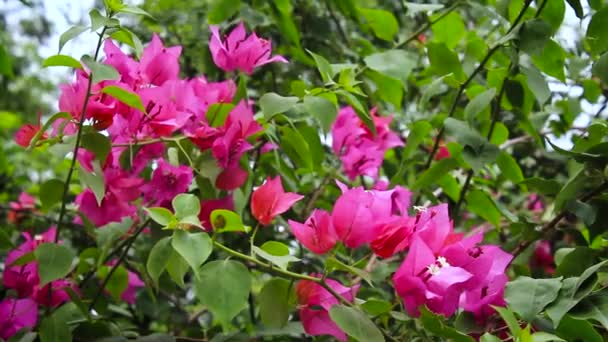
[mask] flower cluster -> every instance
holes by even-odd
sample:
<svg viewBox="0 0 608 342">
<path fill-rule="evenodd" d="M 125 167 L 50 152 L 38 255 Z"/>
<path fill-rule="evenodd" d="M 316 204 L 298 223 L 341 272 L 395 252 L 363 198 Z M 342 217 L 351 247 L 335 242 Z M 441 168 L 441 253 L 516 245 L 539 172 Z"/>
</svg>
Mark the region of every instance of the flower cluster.
<svg viewBox="0 0 608 342">
<path fill-rule="evenodd" d="M 390 130 L 389 125 L 392 120 L 392 116 L 384 117 L 377 114 L 376 108 L 371 109 L 370 113 L 376 130 L 375 134 L 369 129 L 357 115 L 355 111 L 352 107 L 348 106 L 341 109 L 332 127 L 332 147 L 335 154 L 339 156 L 343 164 L 346 175 L 352 180 L 361 175 L 369 176 L 377 180 L 380 165 L 381 167 L 386 151 L 394 147 L 403 146 L 403 142 L 398 135 Z"/>
<path fill-rule="evenodd" d="M 459 308 L 472 313 L 480 320 L 493 312 L 492 305 L 505 305 L 503 294 L 508 279 L 505 272 L 513 256 L 493 245 L 479 245 L 483 237 L 482 231 L 467 237 L 454 232 L 452 223 L 449 218 L 447 205 L 443 204 L 427 208 L 415 208 L 418 212 L 412 217 L 408 216 L 410 201 L 410 192 L 400 187 L 390 190 L 365 190 L 361 187 L 350 189 L 339 183 L 343 193 L 338 199 L 331 214 L 316 209 L 304 224 L 293 221 L 289 221 L 293 233 L 300 242 L 314 253 L 325 253 L 332 249 L 337 241 L 342 241 L 346 247 L 355 248 L 368 244 L 379 257 L 390 257 L 399 252 L 408 251 L 405 259 L 393 277 L 393 284 L 398 295 L 402 297 L 408 313 L 418 317 L 420 305 L 425 305 L 433 312 L 450 316 Z M 335 298 L 320 305 L 311 293 L 326 293 L 317 284 L 302 280 L 298 286 L 305 289 L 298 292 L 302 306 L 300 314 L 308 334 L 330 334 L 343 341 L 344 334 L 326 317 L 330 306 L 337 304 Z M 333 280 L 328 284 L 338 292 L 344 290 L 342 285 Z M 318 309 L 311 310 L 311 305 Z"/>
<path fill-rule="evenodd" d="M 181 46 L 166 47 L 156 34 L 138 61 L 125 53 L 110 39 L 106 40 L 103 47 L 105 58 L 102 63 L 113 67 L 119 74 L 118 79 L 91 83 L 90 94 L 88 87 L 92 72 L 89 68 L 77 69 L 74 82 L 60 86 L 59 110 L 71 114 L 72 120 L 60 119 L 53 122 L 51 137 L 61 137 L 77 134 L 80 120 L 85 120 L 87 131 L 103 131 L 113 145 L 105 160 L 98 160 L 93 151 L 81 148 L 76 156 L 83 170 L 95 174 L 103 179 L 104 191 L 101 195 L 88 188 L 76 196 L 75 202 L 80 212 L 97 227 L 128 218 L 138 221 L 138 208 L 142 206 L 169 206 L 175 195 L 189 191 L 195 172 L 190 166 L 175 165 L 164 158 L 167 151 L 163 139 L 179 135 L 179 139 L 188 139 L 202 151 L 207 151 L 214 159 L 220 171 L 214 185 L 221 190 L 233 190 L 245 183 L 249 174 L 240 167 L 241 157 L 254 146 L 250 143 L 263 128 L 253 118 L 252 101 L 234 101 L 237 89 L 234 81 L 210 82 L 203 76 L 187 79 L 180 78 L 179 58 L 182 50 Z M 23 234 L 25 241 L 6 257 L 3 278 L 4 287 L 15 291 L 15 298 L 7 298 L 0 302 L 0 338 L 7 339 L 21 329 L 34 327 L 38 322 L 38 305 L 55 307 L 70 299 L 66 288 L 71 288 L 76 294 L 80 291 L 71 280 L 59 279 L 41 287 L 37 261 L 14 263 L 34 250 L 42 243 L 53 243 L 55 239 L 55 227 L 40 235 Z M 253 34 L 246 38 L 242 23 L 228 37 L 225 43 L 221 41 L 217 27 L 211 27 L 212 34 L 210 48 L 216 64 L 226 71 L 240 70 L 250 75 L 254 68 L 272 62 L 288 62 L 281 56 L 270 57 L 271 47 L 269 42 Z M 201 201 L 201 223 L 205 229 L 210 229 L 209 216 L 214 209 L 234 209 L 233 197 L 229 192 L 225 197 Z M 16 143 L 24 147 L 29 146 L 37 133 L 42 141 L 50 136 L 37 125 L 24 125 L 15 136 Z M 23 193 L 18 201 L 10 204 L 10 221 L 18 225 L 22 212 L 35 209 L 35 199 Z M 110 85 L 139 96 L 144 109 L 124 103 L 102 91 Z M 121 295 L 123 301 L 134 304 L 136 290 L 144 286 L 142 279 L 134 272 L 128 271 L 128 285 Z M 260 214 L 260 221 L 267 223 L 276 215 L 288 209 L 292 202 L 285 206 L 279 203 Z M 221 105 L 230 110 L 225 118 L 215 118 L 222 110 Z M 260 191 L 257 196 L 267 197 L 273 194 Z M 111 260 L 105 266 L 113 267 L 118 260 Z M 76 216 L 75 223 L 82 223 L 82 219 Z M 262 189 L 274 183 L 270 180 Z M 121 159 L 129 160 L 128 166 Z"/>
</svg>

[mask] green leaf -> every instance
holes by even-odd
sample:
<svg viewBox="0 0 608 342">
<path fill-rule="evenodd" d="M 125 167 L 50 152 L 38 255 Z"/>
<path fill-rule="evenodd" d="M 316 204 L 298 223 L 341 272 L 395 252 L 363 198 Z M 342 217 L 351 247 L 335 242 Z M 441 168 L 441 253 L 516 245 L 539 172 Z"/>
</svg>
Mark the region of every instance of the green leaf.
<svg viewBox="0 0 608 342">
<path fill-rule="evenodd" d="M 93 163 L 94 167 L 94 172 L 89 172 L 79 165 L 79 177 L 84 185 L 92 190 L 95 196 L 98 206 L 101 206 L 101 204 L 105 195 L 105 182 L 103 174 L 101 170 L 98 162 Z"/>
<path fill-rule="evenodd" d="M 562 188 L 555 198 L 555 204 L 554 211 L 558 212 L 562 210 L 568 201 L 575 199 L 578 195 L 584 188 L 588 181 L 588 178 L 585 173 L 585 169 L 581 168 L 576 174 L 574 174 Z"/>
<path fill-rule="evenodd" d="M 590 320 L 594 320 L 598 322 L 606 329 L 608 329 L 608 291 L 604 290 L 593 294 L 585 298 L 572 309 L 569 313 L 573 318 Z"/>
<path fill-rule="evenodd" d="M 32 139 L 28 148 L 29 149 L 30 149 L 35 146 L 42 136 L 52 125 L 56 120 L 60 119 L 71 120 L 72 118 L 71 114 L 70 114 L 66 112 L 58 112 L 51 116 L 48 121 L 46 121 L 44 125 L 42 127 Z"/>
<path fill-rule="evenodd" d="M 534 66 L 528 67 L 521 67 L 522 73 L 526 75 L 527 80 L 527 84 L 530 89 L 537 99 L 541 106 L 546 103 L 551 96 L 551 92 L 548 86 L 547 82 L 545 78 Z"/>
<path fill-rule="evenodd" d="M 175 230 L 171 241 L 173 249 L 178 252 L 196 273 L 201 265 L 208 259 L 213 249 L 213 243 L 208 234 L 203 232 L 195 233 L 191 233 L 180 230 Z"/>
<path fill-rule="evenodd" d="M 597 208 L 591 205 L 586 203 L 579 200 L 571 200 L 566 203 L 565 207 L 569 212 L 573 213 L 587 226 L 591 226 L 596 221 L 597 213 Z"/>
<path fill-rule="evenodd" d="M 38 246 L 34 252 L 38 265 L 38 271 L 40 279 L 40 285 L 41 287 L 54 280 L 62 278 L 67 275 L 71 268 L 72 262 L 75 256 L 74 251 L 66 246 L 52 243 L 43 243 Z"/>
<path fill-rule="evenodd" d="M 317 68 L 324 83 L 327 84 L 333 84 L 333 77 L 334 73 L 330 64 L 324 57 L 316 54 L 308 50 L 306 50 L 313 58 L 317 66 Z"/>
<path fill-rule="evenodd" d="M 172 205 L 175 212 L 175 216 L 179 219 L 190 216 L 198 216 L 200 209 L 200 202 L 197 196 L 191 194 L 187 194 L 183 193 L 176 196 L 172 201 Z"/>
<path fill-rule="evenodd" d="M 152 208 L 144 208 L 148 215 L 151 219 L 159 224 L 164 227 L 170 226 L 171 222 L 175 222 L 176 219 L 172 212 L 167 209 L 163 207 L 154 207 Z"/>
<path fill-rule="evenodd" d="M 608 7 L 605 7 L 595 13 L 591 19 L 588 26 L 586 34 L 586 42 L 588 43 L 590 52 L 595 55 L 600 54 L 608 50 L 608 32 L 605 27 L 605 24 L 608 19 Z"/>
<path fill-rule="evenodd" d="M 100 280 L 105 280 L 110 273 L 112 268 L 116 268 L 114 272 L 111 275 L 107 283 L 105 288 L 116 302 L 122 302 L 121 297 L 124 292 L 128 287 L 129 279 L 127 269 L 121 265 L 116 266 L 103 266 L 98 269 L 97 274 Z"/>
<path fill-rule="evenodd" d="M 117 12 L 143 16 L 146 16 L 154 20 L 156 19 L 150 14 L 142 9 L 138 7 L 132 6 L 122 6 L 117 11 Z"/>
<path fill-rule="evenodd" d="M 464 116 L 468 122 L 474 122 L 478 115 L 487 108 L 489 107 L 492 101 L 496 94 L 496 90 L 493 88 L 491 88 L 475 96 L 467 105 L 464 110 Z"/>
<path fill-rule="evenodd" d="M 479 216 L 492 223 L 495 227 L 500 227 L 500 222 L 501 214 L 493 200 L 488 196 L 488 194 L 481 190 L 473 190 L 466 194 L 467 209 Z"/>
<path fill-rule="evenodd" d="M 306 95 L 303 99 L 303 104 L 306 111 L 307 112 L 318 121 L 322 128 L 323 132 L 327 134 L 330 130 L 332 125 L 335 120 L 338 113 L 336 105 L 329 100 L 323 97 Z"/>
<path fill-rule="evenodd" d="M 359 12 L 365 19 L 369 26 L 370 26 L 376 37 L 388 41 L 393 41 L 394 36 L 398 32 L 399 28 L 398 22 L 392 13 L 384 10 L 376 9 L 364 9 L 360 8 Z"/>
<path fill-rule="evenodd" d="M 135 93 L 122 88 L 122 87 L 111 85 L 102 88 L 101 92 L 109 95 L 126 105 L 139 110 L 142 112 L 146 111 L 142 102 L 139 96 Z"/>
<path fill-rule="evenodd" d="M 410 52 L 403 50 L 394 49 L 372 54 L 364 58 L 364 62 L 369 68 L 389 77 L 400 80 L 402 82 L 404 89 L 407 87 L 407 80 L 412 71 L 417 64 L 415 59 L 416 57 Z"/>
<path fill-rule="evenodd" d="M 259 310 L 262 322 L 267 328 L 280 328 L 286 325 L 289 319 L 290 311 L 292 307 L 291 303 L 295 301 L 294 287 L 287 280 L 279 278 L 273 278 L 265 283 L 257 298 L 259 305 Z"/>
<path fill-rule="evenodd" d="M 519 324 L 515 316 L 511 310 L 507 308 L 503 307 L 493 306 L 493 307 L 499 314 L 507 324 L 507 326 L 508 326 L 512 336 L 519 336 L 521 332 L 521 329 Z"/>
<path fill-rule="evenodd" d="M 90 56 L 86 55 L 82 57 L 82 61 L 90 70 L 92 74 L 92 81 L 94 84 L 98 83 L 102 81 L 111 80 L 118 80 L 120 77 L 120 75 L 113 66 L 96 62 Z"/>
<path fill-rule="evenodd" d="M 374 323 L 362 312 L 354 308 L 343 305 L 334 305 L 329 312 L 330 317 L 342 331 L 359 341 L 371 342 L 380 341 L 385 341 L 383 335 Z"/>
<path fill-rule="evenodd" d="M 373 90 L 373 96 L 377 96 L 381 100 L 392 104 L 397 112 L 401 109 L 404 92 L 404 88 L 402 83 L 398 79 L 391 77 L 385 75 L 373 70 L 366 70 L 364 73 L 365 77 L 369 78 L 375 85 L 375 90 Z"/>
<path fill-rule="evenodd" d="M 78 69 L 83 69 L 82 64 L 77 60 L 70 56 L 64 55 L 54 55 L 47 58 L 43 61 L 43 67 L 62 66 Z"/>
<path fill-rule="evenodd" d="M 412 186 L 412 190 L 415 190 L 425 188 L 437 182 L 442 176 L 446 174 L 450 171 L 459 167 L 458 163 L 455 159 L 451 158 L 445 158 L 435 163 L 427 170 L 420 174 L 416 181 Z"/>
<path fill-rule="evenodd" d="M 582 274 L 587 268 L 592 266 L 595 257 L 595 253 L 592 249 L 585 247 L 578 247 L 573 250 L 567 253 L 560 261 L 556 270 L 556 275 L 559 276 L 569 277 L 578 276 Z"/>
<path fill-rule="evenodd" d="M 407 2 L 405 1 L 403 2 L 407 10 L 407 15 L 412 16 L 420 12 L 426 12 L 435 11 L 444 8 L 444 6 L 440 4 L 423 4 L 411 2 Z"/>
<path fill-rule="evenodd" d="M 260 106 L 267 121 L 271 120 L 274 115 L 285 112 L 289 110 L 294 107 L 299 100 L 299 98 L 295 97 L 284 97 L 272 92 L 271 93 L 267 93 L 262 96 L 259 101 Z"/>
<path fill-rule="evenodd" d="M 281 141 L 280 142 L 280 146 L 289 157 L 298 167 L 311 170 L 314 169 L 313 161 L 309 146 L 307 142 L 298 130 L 284 126 L 279 129 Z"/>
<path fill-rule="evenodd" d="M 585 320 L 580 320 L 572 318 L 570 315 L 566 315 L 560 322 L 560 323 L 556 330 L 558 335 L 563 338 L 567 339 L 569 341 L 601 342 L 604 341 L 600 334 L 596 331 L 591 323 Z"/>
<path fill-rule="evenodd" d="M 497 164 L 500 169 L 502 174 L 509 180 L 516 184 L 522 182 L 524 179 L 523 174 L 516 160 L 509 154 L 505 152 L 501 152 L 498 156 L 496 160 Z"/>
<path fill-rule="evenodd" d="M 63 194 L 64 182 L 60 180 L 56 179 L 50 179 L 42 184 L 40 188 L 39 196 L 42 206 L 42 210 L 45 211 L 51 208 L 54 204 L 59 203 L 62 199 Z"/>
<path fill-rule="evenodd" d="M 604 52 L 599 58 L 593 65 L 592 68 L 592 74 L 595 76 L 599 77 L 604 83 L 608 84 L 608 52 Z"/>
<path fill-rule="evenodd" d="M 57 342 L 72 341 L 72 336 L 71 331 L 69 327 L 66 322 L 61 320 L 54 314 L 43 319 L 40 325 L 39 330 L 40 342 Z"/>
<path fill-rule="evenodd" d="M 11 58 L 11 57 L 4 47 L 4 46 L 0 45 L 0 75 L 3 75 L 11 79 L 14 75 L 13 68 L 13 64 Z"/>
<path fill-rule="evenodd" d="M 61 35 L 59 39 L 58 54 L 60 53 L 63 47 L 66 43 L 82 33 L 87 30 L 87 27 L 79 25 L 75 25 L 77 26 L 73 26 L 63 33 Z"/>
<path fill-rule="evenodd" d="M 552 29 L 550 25 L 542 19 L 537 18 L 525 22 L 519 31 L 519 40 L 518 44 L 520 49 L 531 55 L 539 53 L 543 50 L 545 45 L 549 40 L 552 34 Z"/>
<path fill-rule="evenodd" d="M 158 280 L 166 268 L 172 253 L 173 253 L 173 249 L 171 245 L 171 237 L 164 237 L 156 242 L 150 251 L 147 261 L 146 266 L 147 271 L 155 286 L 158 287 Z"/>
<path fill-rule="evenodd" d="M 421 120 L 413 123 L 410 128 L 410 132 L 407 137 L 407 143 L 402 151 L 402 160 L 409 158 L 418 148 L 424 141 L 425 139 L 429 137 L 432 129 L 432 125 L 427 121 Z"/>
<path fill-rule="evenodd" d="M 447 325 L 445 321 L 442 316 L 436 315 L 431 312 L 424 306 L 420 309 L 421 315 L 420 319 L 425 329 L 426 330 L 440 337 L 444 337 L 448 340 L 458 342 L 472 342 L 475 340 L 473 338 Z"/>
<path fill-rule="evenodd" d="M 439 76 L 441 76 L 452 73 L 457 79 L 463 81 L 465 77 L 462 67 L 457 55 L 448 48 L 445 43 L 429 43 L 427 46 L 428 55 L 433 71 Z"/>
<path fill-rule="evenodd" d="M 176 284 L 182 288 L 185 288 L 184 277 L 190 268 L 189 264 L 184 259 L 178 252 L 171 248 L 171 254 L 165 267 L 168 273 L 171 278 Z"/>
<path fill-rule="evenodd" d="M 105 162 L 107 157 L 111 150 L 112 145 L 108 137 L 98 132 L 93 132 L 89 133 L 86 133 L 82 135 L 81 143 L 83 148 L 93 153 L 98 161 L 101 163 Z"/>
<path fill-rule="evenodd" d="M 196 280 L 195 292 L 198 298 L 225 327 L 229 326 L 231 321 L 247 304 L 249 294 L 251 287 L 251 277 L 248 270 L 242 263 L 231 260 L 217 260 L 208 263 L 201 268 L 200 273 L 200 278 Z"/>
<path fill-rule="evenodd" d="M 135 57 L 140 58 L 143 52 L 143 45 L 141 41 L 135 33 L 124 27 L 120 27 L 120 28 L 113 32 L 110 36 L 111 38 L 128 45 L 134 49 Z"/>
<path fill-rule="evenodd" d="M 267 260 L 276 265 L 283 270 L 287 270 L 288 264 L 291 262 L 296 262 L 301 260 L 291 255 L 275 255 L 269 252 L 268 252 L 261 248 L 256 246 L 252 246 L 252 251 L 257 255 L 266 260 Z"/>
<path fill-rule="evenodd" d="M 206 119 L 210 126 L 214 127 L 218 127 L 223 126 L 230 112 L 235 106 L 234 104 L 230 103 L 214 103 L 209 106 L 206 113 Z"/>
<path fill-rule="evenodd" d="M 377 133 L 375 125 L 369 113 L 362 103 L 358 100 L 356 96 L 346 91 L 340 89 L 336 91 L 336 94 L 340 95 L 348 104 L 352 106 L 355 111 L 357 115 L 374 135 Z"/>
<path fill-rule="evenodd" d="M 476 131 L 470 128 L 465 122 L 451 118 L 447 118 L 444 123 L 444 125 L 448 134 L 455 137 L 458 142 L 464 147 L 463 154 L 464 159 L 474 170 L 478 171 L 486 164 L 495 161 L 500 152 L 499 148 L 495 145 L 490 143 Z"/>
<path fill-rule="evenodd" d="M 109 27 L 115 27 L 120 26 L 120 21 L 114 18 L 109 18 L 102 15 L 97 9 L 93 9 L 89 12 L 89 16 L 91 21 L 91 32 L 95 32 L 100 28 L 104 26 Z"/>
<path fill-rule="evenodd" d="M 565 77 L 564 68 L 566 55 L 562 47 L 558 43 L 551 39 L 546 44 L 541 54 L 533 55 L 532 59 L 534 63 L 540 70 L 548 75 L 555 77 L 565 83 Z"/>
<path fill-rule="evenodd" d="M 374 299 L 368 299 L 365 303 L 361 304 L 361 307 L 364 311 L 373 316 L 377 316 L 385 314 L 390 312 L 393 306 L 393 304 L 389 302 L 384 300 Z"/>
<path fill-rule="evenodd" d="M 455 11 L 453 11 L 431 26 L 433 34 L 433 40 L 445 43 L 448 48 L 454 49 L 466 33 L 465 25 L 459 13 Z M 431 20 L 432 20 L 442 14 L 436 14 Z"/>
<path fill-rule="evenodd" d="M 481 337 L 480 342 L 501 342 L 503 341 L 499 338 L 491 334 L 486 332 Z"/>
<path fill-rule="evenodd" d="M 328 271 L 339 270 L 348 272 L 357 276 L 365 280 L 368 284 L 372 285 L 370 273 L 364 270 L 357 267 L 347 265 L 343 263 L 334 257 L 329 257 L 326 261 L 325 265 Z"/>
<path fill-rule="evenodd" d="M 214 232 L 218 233 L 240 231 L 247 232 L 249 227 L 245 227 L 241 220 L 240 216 L 233 212 L 229 210 L 221 209 L 217 209 L 212 211 L 210 218 L 211 223 Z"/>
<path fill-rule="evenodd" d="M 430 99 L 435 96 L 440 94 L 445 91 L 446 86 L 444 80 L 448 77 L 454 76 L 451 72 L 446 75 L 436 78 L 428 85 L 422 88 L 422 95 L 418 104 L 422 108 L 426 108 L 427 105 Z"/>
<path fill-rule="evenodd" d="M 262 250 L 272 255 L 277 256 L 285 256 L 290 254 L 289 247 L 284 244 L 280 242 L 276 241 L 266 241 L 261 247 Z"/>
<path fill-rule="evenodd" d="M 547 1 L 544 9 L 542 12 L 540 17 L 546 21 L 551 27 L 553 33 L 557 32 L 561 25 L 564 19 L 565 13 L 565 5 L 563 1 Z"/>
<path fill-rule="evenodd" d="M 532 177 L 524 180 L 519 183 L 520 185 L 524 185 L 541 194 L 546 195 L 555 195 L 560 191 L 561 185 L 560 183 L 554 180 L 549 180 L 537 177 Z"/>
<path fill-rule="evenodd" d="M 124 236 L 127 232 L 133 225 L 133 221 L 130 217 L 126 217 L 120 222 L 112 222 L 105 225 L 94 231 L 97 237 L 97 245 L 102 248 L 108 248 L 118 239 Z"/>
<path fill-rule="evenodd" d="M 219 24 L 226 21 L 235 14 L 238 13 L 241 7 L 241 0 L 210 0 L 209 3 L 209 8 L 207 14 L 207 20 L 209 24 Z"/>
<path fill-rule="evenodd" d="M 505 298 L 510 308 L 520 315 L 525 321 L 532 322 L 541 311 L 549 304 L 555 300 L 562 285 L 562 277 L 550 279 L 537 279 L 521 276 L 515 280 L 508 283 L 505 290 Z"/>
</svg>

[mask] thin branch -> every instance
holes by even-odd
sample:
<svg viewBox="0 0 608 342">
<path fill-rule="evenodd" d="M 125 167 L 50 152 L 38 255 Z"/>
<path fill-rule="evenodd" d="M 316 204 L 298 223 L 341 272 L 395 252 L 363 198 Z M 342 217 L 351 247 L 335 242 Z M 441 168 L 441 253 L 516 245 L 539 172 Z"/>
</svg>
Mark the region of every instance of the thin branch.
<svg viewBox="0 0 608 342">
<path fill-rule="evenodd" d="M 423 33 L 452 12 L 458 7 L 464 3 L 461 1 L 457 1 L 454 3 L 436 18 L 432 21 L 428 21 L 425 25 L 422 26 L 416 31 L 403 41 L 396 44 L 394 48 L 400 48 L 417 39 L 418 39 L 419 35 Z"/>
<path fill-rule="evenodd" d="M 544 235 L 553 230 L 562 219 L 568 214 L 568 210 L 564 209 L 558 214 L 549 222 L 544 225 L 540 230 L 541 235 Z M 608 189 L 608 183 L 603 183 L 601 185 L 582 196 L 578 199 L 583 202 L 586 202 Z M 513 256 L 513 260 L 533 243 L 536 240 L 525 240 L 519 243 L 519 244 L 511 253 Z"/>
</svg>

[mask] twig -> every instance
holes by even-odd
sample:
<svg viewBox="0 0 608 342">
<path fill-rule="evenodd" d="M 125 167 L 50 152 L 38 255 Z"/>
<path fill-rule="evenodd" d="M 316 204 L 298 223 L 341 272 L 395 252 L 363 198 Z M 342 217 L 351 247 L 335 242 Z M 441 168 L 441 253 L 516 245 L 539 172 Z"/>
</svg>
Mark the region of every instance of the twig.
<svg viewBox="0 0 608 342">
<path fill-rule="evenodd" d="M 549 231 L 553 230 L 562 219 L 568 214 L 568 210 L 564 209 L 558 214 L 549 222 L 544 225 L 540 230 L 541 235 L 547 234 Z M 580 197 L 579 201 L 585 202 L 602 193 L 603 191 L 608 190 L 608 183 L 604 183 L 599 186 L 586 194 Z M 518 245 L 511 253 L 513 257 L 512 261 L 536 240 L 524 240 L 518 244 Z"/>
<path fill-rule="evenodd" d="M 425 25 L 422 26 L 416 31 L 403 41 L 396 44 L 394 48 L 399 48 L 404 46 L 414 40 L 418 39 L 419 35 L 423 33 L 452 12 L 464 2 L 458 1 L 454 3 L 436 18 L 432 21 L 428 21 Z"/>
<path fill-rule="evenodd" d="M 93 309 L 96 302 L 100 297 L 113 274 L 117 269 L 125 260 L 130 249 L 138 236 L 145 228 L 150 222 L 149 218 L 140 226 L 130 238 L 117 262 L 114 265 L 108 273 L 98 290 L 91 303 L 89 306 L 89 310 Z"/>
</svg>

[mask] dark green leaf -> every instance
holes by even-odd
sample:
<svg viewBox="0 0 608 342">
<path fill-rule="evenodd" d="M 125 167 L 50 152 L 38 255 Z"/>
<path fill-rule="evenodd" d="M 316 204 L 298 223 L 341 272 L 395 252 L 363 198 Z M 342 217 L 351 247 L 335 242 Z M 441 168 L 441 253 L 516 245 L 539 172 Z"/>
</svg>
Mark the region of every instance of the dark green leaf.
<svg viewBox="0 0 608 342">
<path fill-rule="evenodd" d="M 542 51 L 545 45 L 552 35 L 552 28 L 548 23 L 541 19 L 536 18 L 525 22 L 519 32 L 519 44 L 520 49 L 529 54 L 536 54 Z"/>
<path fill-rule="evenodd" d="M 521 329 L 519 324 L 515 316 L 512 311 L 508 308 L 495 306 L 494 308 L 499 314 L 507 324 L 507 326 L 508 326 L 512 336 L 519 336 Z"/>
<path fill-rule="evenodd" d="M 500 222 L 501 214 L 494 202 L 484 191 L 480 190 L 471 190 L 466 196 L 467 208 L 472 212 L 476 214 L 495 225 L 496 227 L 500 227 Z"/>
<path fill-rule="evenodd" d="M 452 73 L 458 80 L 464 80 L 465 76 L 460 62 L 457 55 L 452 51 L 443 43 L 431 43 L 427 45 L 428 54 L 432 69 L 437 75 L 441 76 Z"/>
<path fill-rule="evenodd" d="M 116 268 L 112 274 L 107 282 L 105 289 L 112 297 L 116 302 L 121 302 L 121 297 L 125 290 L 127 289 L 129 281 L 128 273 L 125 267 L 121 265 L 117 265 L 113 266 L 103 266 L 98 269 L 97 275 L 101 281 L 106 279 L 110 273 L 112 268 Z"/>
<path fill-rule="evenodd" d="M 323 81 L 327 84 L 330 83 L 334 83 L 332 79 L 334 74 L 331 66 L 329 62 L 322 56 L 316 54 L 308 50 L 307 51 L 313 58 L 317 66 L 317 68 Z"/>
<path fill-rule="evenodd" d="M 599 58 L 593 65 L 592 68 L 592 74 L 595 76 L 599 77 L 604 83 L 608 84 L 608 52 L 604 52 Z"/>
<path fill-rule="evenodd" d="M 367 110 L 363 105 L 357 98 L 356 96 L 346 91 L 342 90 L 337 90 L 336 94 L 340 95 L 347 103 L 353 107 L 358 116 L 372 133 L 375 135 L 376 133 L 376 128 L 371 116 Z"/>
<path fill-rule="evenodd" d="M 39 329 L 40 342 L 63 342 L 72 340 L 72 336 L 71 331 L 69 327 L 66 322 L 61 320 L 54 315 L 46 317 L 42 320 Z"/>
<path fill-rule="evenodd" d="M 575 12 L 576 16 L 580 19 L 582 19 L 584 15 L 582 6 L 580 2 L 580 0 L 566 0 L 570 6 Z"/>
<path fill-rule="evenodd" d="M 38 271 L 40 279 L 40 285 L 41 287 L 54 280 L 62 278 L 70 271 L 73 259 L 74 259 L 75 255 L 74 251 L 66 246 L 52 243 L 43 243 L 38 246 L 34 252 L 38 263 Z"/>
<path fill-rule="evenodd" d="M 464 160 L 476 171 L 481 169 L 486 164 L 495 161 L 500 152 L 500 151 L 496 145 L 490 143 L 476 131 L 470 128 L 467 124 L 462 121 L 451 118 L 445 120 L 444 125 L 448 134 L 455 137 L 458 142 L 464 147 L 463 154 Z"/>
<path fill-rule="evenodd" d="M 345 333 L 359 341 L 373 342 L 378 341 L 385 341 L 383 335 L 374 323 L 362 312 L 354 308 L 343 305 L 334 305 L 329 312 L 330 317 Z"/>
<path fill-rule="evenodd" d="M 608 291 L 602 291 L 593 294 L 584 299 L 579 303 L 569 312 L 573 318 L 590 320 L 594 320 L 598 322 L 606 329 L 608 329 Z"/>
<path fill-rule="evenodd" d="M 495 95 L 496 95 L 496 91 L 493 87 L 475 96 L 467 105 L 464 110 L 464 116 L 468 122 L 474 122 L 478 115 L 483 111 L 490 106 Z"/>
<path fill-rule="evenodd" d="M 594 328 L 592 324 L 585 320 L 578 320 L 573 318 L 569 315 L 566 315 L 560 322 L 560 323 L 556 330 L 558 335 L 563 338 L 567 339 L 569 341 L 601 342 L 604 341 L 601 336 Z"/>
<path fill-rule="evenodd" d="M 509 153 L 501 152 L 496 160 L 497 164 L 501 171 L 504 176 L 511 181 L 516 184 L 524 180 L 523 174 L 517 162 Z"/>
<path fill-rule="evenodd" d="M 528 178 L 524 180 L 519 183 L 520 185 L 524 185 L 532 189 L 536 192 L 546 195 L 552 195 L 556 194 L 560 191 L 561 185 L 560 183 L 554 180 L 550 180 L 544 179 L 537 177 L 531 177 L 533 178 Z"/>
<path fill-rule="evenodd" d="M 566 254 L 561 260 L 558 265 L 555 272 L 557 276 L 571 277 L 578 276 L 585 270 L 590 267 L 594 264 L 595 253 L 592 249 L 585 247 L 578 247 Z"/>
<path fill-rule="evenodd" d="M 527 84 L 530 89 L 537 99 L 541 106 L 546 103 L 551 96 L 551 92 L 548 86 L 547 82 L 545 78 L 535 67 L 532 66 L 528 68 L 526 67 L 521 67 L 521 71 L 526 75 L 527 79 Z"/>
<path fill-rule="evenodd" d="M 103 16 L 97 9 L 93 9 L 89 12 L 89 16 L 91 21 L 91 33 L 96 31 L 103 26 L 112 27 L 120 26 L 120 22 L 114 18 L 110 18 Z"/>
<path fill-rule="evenodd" d="M 165 268 L 173 281 L 182 288 L 185 288 L 184 277 L 188 271 L 190 267 L 189 265 L 179 253 L 172 248 L 171 249 L 172 252 L 166 264 Z"/>
<path fill-rule="evenodd" d="M 257 298 L 259 302 L 259 309 L 262 322 L 266 327 L 273 328 L 280 328 L 286 325 L 289 319 L 289 315 L 292 305 L 290 305 L 294 300 L 294 287 L 287 280 L 279 278 L 273 278 L 265 283 Z"/>
<path fill-rule="evenodd" d="M 86 170 L 81 166 L 79 168 L 79 177 L 84 185 L 92 190 L 95 196 L 98 206 L 101 206 L 101 204 L 105 195 L 105 183 L 103 173 L 100 169 L 99 163 L 95 161 L 94 166 L 94 171 L 90 172 Z"/>
<path fill-rule="evenodd" d="M 541 311 L 549 304 L 555 300 L 562 285 L 562 278 L 544 279 L 537 279 L 521 276 L 515 280 L 508 283 L 505 290 L 505 298 L 510 308 L 520 315 L 525 321 L 532 322 Z"/>
<path fill-rule="evenodd" d="M 39 197 L 42 205 L 42 210 L 47 210 L 53 206 L 54 204 L 59 203 L 62 199 L 63 194 L 64 182 L 60 180 L 56 179 L 50 179 L 42 184 L 40 188 L 40 193 Z"/>
<path fill-rule="evenodd" d="M 209 9 L 207 15 L 207 20 L 209 24 L 219 24 L 226 21 L 240 10 L 241 6 L 241 0 L 210 0 L 209 3 Z"/>
<path fill-rule="evenodd" d="M 421 307 L 421 316 L 420 318 L 423 325 L 426 330 L 440 337 L 446 338 L 448 340 L 458 342 L 471 342 L 475 340 L 471 337 L 447 325 L 444 319 L 442 316 L 433 314 L 425 307 Z"/>
<path fill-rule="evenodd" d="M 108 137 L 98 132 L 92 132 L 83 134 L 81 139 L 82 147 L 91 152 L 95 155 L 96 159 L 100 161 L 100 163 L 104 163 L 111 149 L 111 143 Z"/>
<path fill-rule="evenodd" d="M 447 47 L 451 49 L 455 48 L 462 38 L 465 36 L 466 32 L 465 26 L 461 16 L 457 11 L 453 11 L 431 26 L 433 34 L 433 39 L 436 41 L 445 43 Z M 442 14 L 437 14 L 435 18 L 437 17 Z"/>
<path fill-rule="evenodd" d="M 365 303 L 361 304 L 361 307 L 364 311 L 373 316 L 376 316 L 384 314 L 389 313 L 393 306 L 393 304 L 389 302 L 384 300 L 374 299 L 368 299 Z"/>
<path fill-rule="evenodd" d="M 558 43 L 551 39 L 546 44 L 541 54 L 533 55 L 532 59 L 534 63 L 540 70 L 548 75 L 555 77 L 563 82 L 565 81 L 565 77 L 564 68 L 566 55 L 562 47 Z"/>
<path fill-rule="evenodd" d="M 438 181 L 443 175 L 459 166 L 458 162 L 452 158 L 445 158 L 433 164 L 429 169 L 425 171 L 419 176 L 414 184 L 413 183 L 412 189 L 415 190 L 424 188 Z"/>
</svg>

